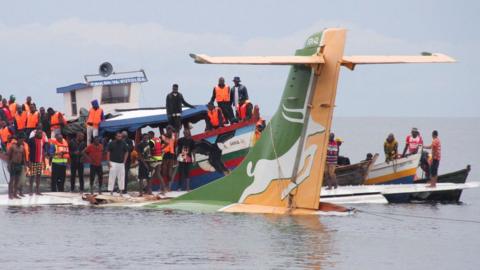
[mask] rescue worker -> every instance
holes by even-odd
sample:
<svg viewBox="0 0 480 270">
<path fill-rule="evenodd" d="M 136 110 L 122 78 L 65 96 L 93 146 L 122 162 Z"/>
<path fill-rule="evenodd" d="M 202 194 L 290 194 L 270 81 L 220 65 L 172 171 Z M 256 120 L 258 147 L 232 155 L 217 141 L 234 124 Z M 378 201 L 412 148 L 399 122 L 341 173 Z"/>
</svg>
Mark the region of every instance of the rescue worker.
<svg viewBox="0 0 480 270">
<path fill-rule="evenodd" d="M 27 116 L 26 133 L 28 137 L 32 131 L 36 129 L 40 121 L 40 115 L 38 111 L 36 110 L 36 106 L 35 104 L 31 104 L 30 108 L 30 112 L 27 113 Z"/>
<path fill-rule="evenodd" d="M 26 111 L 24 111 L 23 106 L 19 105 L 17 105 L 17 109 L 14 110 L 16 111 L 15 118 L 15 126 L 17 133 L 25 133 L 26 135 L 25 131 L 27 124 L 27 116 L 28 116 Z"/>
<path fill-rule="evenodd" d="M 196 108 L 194 106 L 185 101 L 182 94 L 178 92 L 178 84 L 172 84 L 172 91 L 167 95 L 166 100 L 166 106 L 168 121 L 170 126 L 174 127 L 176 132 L 179 132 L 181 128 L 181 121 L 182 105 L 192 108 Z"/>
<path fill-rule="evenodd" d="M 327 171 L 328 176 L 327 179 L 327 185 L 328 185 L 327 189 L 331 190 L 333 186 L 335 189 L 338 187 L 335 170 L 338 163 L 338 153 L 339 151 L 337 143 L 335 139 L 335 137 L 334 133 L 330 133 L 329 140 L 327 148 L 327 155 L 326 159 Z"/>
<path fill-rule="evenodd" d="M 6 124 L 6 122 L 1 120 L 0 121 L 0 137 L 2 144 L 3 152 L 4 150 L 5 152 L 7 143 L 8 143 L 9 137 L 13 135 L 13 133 Z"/>
<path fill-rule="evenodd" d="M 386 139 L 384 143 L 384 146 L 385 160 L 387 163 L 397 158 L 398 154 L 398 142 L 396 141 L 394 136 L 393 133 L 390 133 Z"/>
<path fill-rule="evenodd" d="M 49 153 L 52 158 L 51 186 L 51 192 L 63 192 L 65 182 L 67 165 L 70 157 L 69 152 L 68 142 L 64 139 L 61 133 L 56 133 L 55 138 L 50 140 L 50 148 Z"/>
<path fill-rule="evenodd" d="M 163 178 L 162 171 L 163 149 L 165 145 L 161 138 L 155 137 L 155 133 L 153 131 L 148 132 L 149 141 L 148 139 L 149 160 L 144 157 L 144 161 L 149 165 L 149 169 L 153 170 L 152 177 L 156 179 L 160 180 L 161 190 L 164 191 L 165 189 L 165 181 Z M 149 164 L 147 160 L 151 161 Z M 142 147 L 145 148 L 145 146 Z"/>
<path fill-rule="evenodd" d="M 24 104 L 24 108 L 27 113 L 30 112 L 30 107 L 33 103 L 32 102 L 32 98 L 29 96 L 27 96 L 26 101 Z"/>
<path fill-rule="evenodd" d="M 234 85 L 231 89 L 230 97 L 231 97 L 232 102 L 235 107 L 239 105 L 240 104 L 240 100 L 248 100 L 249 98 L 247 88 L 242 84 L 241 83 L 240 77 L 236 76 L 233 79 Z"/>
<path fill-rule="evenodd" d="M 175 164 L 176 159 L 175 152 L 176 141 L 176 137 L 173 126 L 167 126 L 166 133 L 162 135 L 162 140 L 165 144 L 163 151 L 162 165 L 161 169 L 164 187 L 163 186 L 163 191 L 169 191 L 169 184 L 173 177 L 173 171 Z"/>
<path fill-rule="evenodd" d="M 252 118 L 253 110 L 253 106 L 251 103 L 248 99 L 240 99 L 239 103 L 237 107 L 237 118 L 240 122 L 243 121 L 247 121 L 251 119 Z"/>
<path fill-rule="evenodd" d="M 406 144 L 402 154 L 402 158 L 408 155 L 416 154 L 421 146 L 423 145 L 423 140 L 417 128 L 412 128 L 411 135 L 406 136 Z M 408 154 L 407 152 L 408 149 Z"/>
<path fill-rule="evenodd" d="M 207 113 L 208 119 L 208 121 L 206 121 L 206 130 L 210 130 L 222 127 L 224 123 L 223 114 L 220 108 L 219 107 L 215 107 L 213 103 L 208 103 L 207 107 L 208 109 Z"/>
<path fill-rule="evenodd" d="M 47 111 L 50 116 L 50 120 L 51 136 L 52 137 L 56 138 L 57 133 L 58 134 L 61 134 L 61 130 L 62 128 L 66 123 L 66 121 L 62 113 L 58 112 L 57 112 L 51 108 L 48 108 Z"/>
<path fill-rule="evenodd" d="M 223 77 L 220 77 L 218 81 L 218 85 L 214 87 L 212 96 L 210 102 L 212 104 L 215 100 L 222 111 L 224 116 L 226 117 L 225 122 L 229 121 L 230 125 L 231 124 L 236 122 L 233 111 L 232 106 L 230 91 L 230 87 L 229 86 L 225 84 L 225 81 Z"/>
<path fill-rule="evenodd" d="M 15 103 L 16 99 L 14 95 L 10 95 L 8 103 L 9 105 L 9 109 L 12 116 L 15 116 L 16 115 L 17 107 L 18 106 L 16 102 Z"/>
<path fill-rule="evenodd" d="M 92 101 L 91 102 L 92 108 L 90 108 L 86 124 L 87 124 L 87 145 L 92 143 L 92 138 L 97 137 L 99 132 L 99 127 L 100 123 L 104 120 L 104 114 L 103 109 L 99 107 L 99 105 L 98 100 L 94 100 Z"/>
<path fill-rule="evenodd" d="M 430 177 L 429 184 L 427 187 L 435 188 L 437 183 L 438 177 L 438 170 L 441 157 L 441 143 L 439 138 L 438 137 L 438 132 L 439 131 L 435 130 L 432 133 L 432 144 L 424 147 L 426 149 L 431 149 L 432 155 L 432 161 L 430 167 Z"/>
<path fill-rule="evenodd" d="M 48 139 L 52 138 L 51 137 L 50 126 L 50 117 L 47 113 L 44 107 L 40 107 L 39 111 L 40 113 L 40 124 L 41 122 L 43 132 L 47 135 Z"/>
<path fill-rule="evenodd" d="M 45 141 L 43 137 L 43 133 L 41 129 L 37 129 L 34 137 L 28 139 L 28 144 L 29 152 L 28 165 L 30 173 L 30 177 L 29 190 L 30 195 L 33 195 L 33 183 L 35 179 L 35 195 L 41 195 L 39 188 L 40 182 L 41 177 L 43 169 L 45 166 L 45 157 L 48 152 L 48 145 Z"/>
</svg>

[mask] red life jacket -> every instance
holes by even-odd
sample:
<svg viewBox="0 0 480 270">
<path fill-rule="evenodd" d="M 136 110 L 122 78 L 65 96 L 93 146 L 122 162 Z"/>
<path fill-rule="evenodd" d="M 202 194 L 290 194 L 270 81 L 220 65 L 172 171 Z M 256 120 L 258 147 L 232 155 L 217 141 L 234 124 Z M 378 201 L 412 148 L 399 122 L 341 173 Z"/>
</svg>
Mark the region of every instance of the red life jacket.
<svg viewBox="0 0 480 270">
<path fill-rule="evenodd" d="M 162 143 L 160 138 L 155 137 L 152 139 L 154 146 L 153 150 L 152 148 L 152 153 L 151 153 L 153 157 L 161 157 L 162 155 Z"/>
</svg>

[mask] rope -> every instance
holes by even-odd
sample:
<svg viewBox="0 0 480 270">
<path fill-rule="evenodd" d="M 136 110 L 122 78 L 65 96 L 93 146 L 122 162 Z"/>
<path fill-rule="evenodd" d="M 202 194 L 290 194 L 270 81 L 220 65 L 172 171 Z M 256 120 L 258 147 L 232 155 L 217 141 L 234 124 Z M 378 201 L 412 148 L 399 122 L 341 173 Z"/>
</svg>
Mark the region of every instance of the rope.
<svg viewBox="0 0 480 270">
<path fill-rule="evenodd" d="M 449 218 L 434 217 L 428 216 L 423 216 L 410 214 L 394 213 L 384 213 L 371 211 L 357 210 L 360 212 L 366 213 L 368 214 L 375 215 L 386 218 L 389 218 L 401 221 L 401 219 L 397 219 L 389 217 L 383 216 L 382 215 L 396 216 L 405 217 L 434 220 L 443 221 L 459 222 L 466 223 L 480 224 L 480 220 L 459 219 Z"/>
<path fill-rule="evenodd" d="M 270 124 L 269 127 L 271 139 L 271 142 L 273 150 L 277 164 L 278 176 L 279 174 L 279 179 L 284 179 L 284 175 L 282 170 L 277 151 L 275 146 L 273 132 L 273 124 Z M 284 189 L 288 187 L 288 183 L 287 185 L 281 186 L 278 189 L 277 187 L 277 191 L 279 195 L 280 196 Z M 282 180 L 280 180 L 280 183 L 282 183 Z M 289 204 L 290 206 L 290 201 Z"/>
</svg>

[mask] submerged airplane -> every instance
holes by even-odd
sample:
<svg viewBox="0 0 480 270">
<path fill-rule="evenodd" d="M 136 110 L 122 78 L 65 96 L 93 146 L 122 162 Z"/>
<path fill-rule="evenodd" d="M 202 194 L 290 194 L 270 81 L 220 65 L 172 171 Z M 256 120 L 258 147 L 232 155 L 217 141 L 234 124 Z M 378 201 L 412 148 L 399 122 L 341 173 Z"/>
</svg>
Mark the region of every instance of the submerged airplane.
<svg viewBox="0 0 480 270">
<path fill-rule="evenodd" d="M 312 35 L 306 40 L 304 48 L 297 50 L 294 56 L 215 57 L 198 54 L 190 54 L 196 63 L 207 64 L 287 65 L 291 66 L 279 107 L 263 132 L 261 138 L 249 152 L 243 161 L 231 174 L 165 203 L 159 203 L 151 206 L 158 208 L 189 209 L 205 208 L 226 212 L 261 213 L 303 215 L 316 215 L 324 211 L 343 211 L 343 207 L 336 207 L 319 201 L 325 166 L 328 136 L 330 132 L 340 69 L 343 65 L 353 71 L 356 65 L 365 64 L 428 63 L 450 63 L 456 61 L 450 57 L 442 54 L 431 54 L 427 53 L 417 56 L 343 56 L 347 30 L 339 28 L 330 28 Z"/>
</svg>

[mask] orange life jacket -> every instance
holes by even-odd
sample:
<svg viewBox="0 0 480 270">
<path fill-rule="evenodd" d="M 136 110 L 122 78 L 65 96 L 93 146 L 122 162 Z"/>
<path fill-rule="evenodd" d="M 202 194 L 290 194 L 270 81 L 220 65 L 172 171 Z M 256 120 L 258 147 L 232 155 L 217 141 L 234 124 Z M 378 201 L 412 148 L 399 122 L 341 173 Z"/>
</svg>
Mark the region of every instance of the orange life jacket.
<svg viewBox="0 0 480 270">
<path fill-rule="evenodd" d="M 215 87 L 215 97 L 217 102 L 229 102 L 230 100 L 230 88 L 228 85 L 224 85 L 223 89 L 222 87 L 221 89 L 218 85 L 216 86 Z"/>
<path fill-rule="evenodd" d="M 0 130 L 0 137 L 2 142 L 5 143 L 8 141 L 8 137 L 12 134 L 8 127 L 4 127 L 4 128 Z"/>
<path fill-rule="evenodd" d="M 208 110 L 207 115 L 208 113 L 209 120 L 212 126 L 214 127 L 218 127 L 220 124 L 219 113 L 221 113 L 221 111 L 219 107 L 216 107 L 212 110 Z"/>
<path fill-rule="evenodd" d="M 238 112 L 239 110 L 239 116 L 240 120 L 245 120 L 247 116 L 247 112 L 248 106 L 250 103 L 250 102 L 251 101 L 247 100 L 239 107 Z"/>
<path fill-rule="evenodd" d="M 33 113 L 31 113 L 31 112 L 27 114 L 27 122 L 26 127 L 30 129 L 32 129 L 36 128 L 39 122 L 39 112 L 37 111 Z"/>
<path fill-rule="evenodd" d="M 92 127 L 98 128 L 102 120 L 102 118 L 103 110 L 100 108 L 97 109 L 91 108 L 89 111 L 87 122 L 87 125 L 94 126 Z"/>
<path fill-rule="evenodd" d="M 51 125 L 51 130 L 54 130 L 60 128 L 61 124 L 66 124 L 63 115 L 62 116 L 60 112 L 55 112 L 51 117 L 50 121 Z"/>
<path fill-rule="evenodd" d="M 10 104 L 9 107 L 10 112 L 12 116 L 16 115 L 17 108 L 17 104 L 14 102 Z"/>
<path fill-rule="evenodd" d="M 167 142 L 167 146 L 165 146 L 164 151 L 164 153 L 169 153 L 174 154 L 175 152 L 175 136 L 173 133 L 171 138 L 169 138 L 166 136 L 165 135 L 163 136 L 164 140 L 165 141 Z"/>
<path fill-rule="evenodd" d="M 21 130 L 25 129 L 25 128 L 27 124 L 27 112 L 23 111 L 22 112 L 19 116 L 19 114 L 15 114 L 15 119 L 17 126 L 17 130 L 21 131 Z"/>
<path fill-rule="evenodd" d="M 151 153 L 153 157 L 161 157 L 162 155 L 162 143 L 160 138 L 155 137 L 152 139 L 154 146 L 154 148 L 153 148 Z"/>
<path fill-rule="evenodd" d="M 24 105 L 24 111 L 27 111 L 25 112 L 30 113 L 31 112 L 30 107 L 31 106 L 26 103 L 24 103 L 23 107 Z"/>
<path fill-rule="evenodd" d="M 50 144 L 54 145 L 55 149 L 55 153 L 53 158 L 52 159 L 52 163 L 66 163 L 70 157 L 69 154 L 69 150 L 67 141 L 64 138 L 61 143 L 56 139 L 50 139 Z"/>
</svg>

